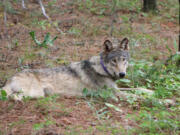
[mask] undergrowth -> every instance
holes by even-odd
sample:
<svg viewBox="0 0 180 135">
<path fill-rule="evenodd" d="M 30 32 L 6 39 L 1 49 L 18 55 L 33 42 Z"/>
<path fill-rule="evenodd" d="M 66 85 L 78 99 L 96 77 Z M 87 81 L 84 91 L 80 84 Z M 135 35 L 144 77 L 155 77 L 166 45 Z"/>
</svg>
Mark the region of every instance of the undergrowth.
<svg viewBox="0 0 180 135">
<path fill-rule="evenodd" d="M 155 90 L 155 97 L 158 98 L 171 98 L 174 96 L 179 96 L 180 88 L 180 69 L 178 63 L 179 60 L 180 62 L 180 57 L 179 55 L 175 55 L 173 58 L 166 63 L 164 61 L 164 63 L 160 61 L 152 62 L 148 62 L 144 60 L 138 61 L 131 61 L 130 63 L 132 66 L 129 71 L 128 73 L 128 77 L 131 81 L 132 82 L 128 84 L 129 86 L 138 87 L 144 87 L 150 89 Z"/>
<path fill-rule="evenodd" d="M 136 128 L 133 127 L 126 131 L 128 135 L 129 134 L 143 134 L 141 135 L 150 134 L 165 134 L 169 135 L 170 134 L 177 135 L 179 132 L 180 119 L 178 116 L 180 115 L 178 106 L 180 105 L 179 100 L 180 102 L 179 92 L 180 94 L 180 69 L 179 67 L 180 55 L 175 55 L 169 59 L 165 62 L 155 61 L 157 62 L 151 62 L 143 60 L 139 61 L 135 60 L 130 61 L 131 66 L 128 72 L 128 78 L 117 81 L 119 83 L 123 83 L 127 87 L 141 87 L 151 89 L 155 91 L 154 95 L 150 97 L 146 97 L 146 101 L 139 101 L 139 104 L 135 99 L 130 98 L 126 101 L 134 110 L 135 114 L 128 114 L 126 118 L 133 120 L 138 124 Z M 99 119 L 109 119 L 108 114 L 109 112 L 107 108 L 110 108 L 120 112 L 122 111 L 118 106 L 113 104 L 114 103 L 109 103 L 108 99 L 113 99 L 117 100 L 112 89 L 105 88 L 100 91 L 91 91 L 91 92 L 86 89 L 85 88 L 83 92 L 84 96 L 89 96 L 91 100 L 88 101 L 89 106 L 97 112 L 96 115 Z M 158 102 L 158 99 L 163 99 L 168 98 L 176 100 L 176 105 L 168 107 Z M 97 103 L 105 105 L 98 110 L 93 107 Z M 102 102 L 97 102 L 97 98 L 102 100 Z M 92 98 L 96 98 L 93 101 Z"/>
<path fill-rule="evenodd" d="M 179 67 L 180 55 L 175 55 L 169 58 L 166 62 L 155 61 L 157 62 L 148 62 L 144 60 L 139 61 L 133 60 L 130 62 L 131 66 L 128 72 L 128 78 L 117 82 L 122 83 L 129 87 L 142 87 L 154 90 L 155 92 L 154 96 L 149 97 L 144 101 L 140 101 L 138 102 L 130 97 L 126 102 L 130 105 L 128 106 L 133 109 L 135 113 L 127 115 L 127 119 L 133 120 L 137 123 L 137 127 L 132 127 L 126 131 L 129 134 L 161 134 L 165 134 L 170 135 L 168 134 L 178 135 L 179 131 L 180 120 L 179 115 L 180 97 L 179 92 L 180 94 L 180 69 Z M 98 91 L 90 91 L 86 89 L 83 90 L 83 94 L 86 99 L 87 105 L 94 110 L 94 114 L 100 122 L 102 120 L 107 120 L 111 118 L 111 110 L 119 112 L 123 112 L 119 106 L 121 102 L 119 104 L 115 104 L 108 99 L 113 99 L 114 101 L 118 101 L 117 97 L 114 94 L 114 90 L 104 87 L 105 88 Z M 163 99 L 168 98 L 175 100 L 176 102 L 174 106 L 170 106 L 168 107 L 163 104 L 158 103 L 156 99 Z M 38 100 L 36 106 L 43 108 L 48 108 L 47 103 L 52 98 L 45 98 Z M 7 95 L 5 91 L 1 90 L 0 96 L 0 100 L 7 100 Z M 34 128 L 41 128 L 45 125 L 40 124 L 40 127 L 35 125 L 34 124 Z M 95 107 L 98 103 L 101 107 Z M 89 96 L 90 100 L 85 97 Z"/>
</svg>

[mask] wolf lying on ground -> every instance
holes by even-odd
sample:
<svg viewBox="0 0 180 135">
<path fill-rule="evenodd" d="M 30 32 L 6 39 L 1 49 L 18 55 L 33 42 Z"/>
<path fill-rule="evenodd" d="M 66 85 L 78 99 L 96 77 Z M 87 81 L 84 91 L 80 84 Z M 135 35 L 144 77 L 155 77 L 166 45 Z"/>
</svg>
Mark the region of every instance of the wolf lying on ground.
<svg viewBox="0 0 180 135">
<path fill-rule="evenodd" d="M 126 73 L 126 70 L 128 66 L 129 54 L 128 39 L 124 38 L 122 41 L 115 44 L 109 40 L 105 40 L 103 44 L 103 50 L 99 56 L 92 56 L 89 60 L 85 60 L 80 62 L 74 62 L 67 66 L 63 66 L 55 68 L 47 69 L 31 69 L 25 70 L 14 75 L 6 84 L 2 89 L 6 90 L 8 96 L 13 96 L 13 99 L 20 100 L 24 97 L 29 96 L 33 98 L 43 97 L 50 94 L 58 94 L 74 96 L 81 96 L 84 88 L 91 90 L 98 90 L 105 86 L 116 89 L 116 95 L 126 99 L 130 95 L 136 97 L 136 95 L 129 94 L 124 91 L 136 89 L 150 94 L 154 92 L 146 89 L 138 88 L 118 88 L 115 82 L 118 79 L 125 77 Z"/>
</svg>

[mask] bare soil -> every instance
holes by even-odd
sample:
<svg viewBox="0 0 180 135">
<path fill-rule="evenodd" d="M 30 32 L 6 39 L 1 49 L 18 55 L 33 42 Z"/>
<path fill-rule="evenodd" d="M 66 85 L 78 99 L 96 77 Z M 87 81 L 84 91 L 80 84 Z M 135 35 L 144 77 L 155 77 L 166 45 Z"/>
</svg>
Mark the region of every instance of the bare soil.
<svg viewBox="0 0 180 135">
<path fill-rule="evenodd" d="M 131 114 L 132 110 L 127 108 L 125 103 L 121 103 L 122 106 L 120 108 L 123 112 L 119 112 L 112 110 L 114 109 L 107 108 L 108 113 L 109 117 L 108 120 L 104 119 L 98 119 L 97 115 L 95 110 L 96 109 L 100 109 L 103 105 L 97 104 L 93 110 L 83 98 L 64 97 L 60 97 L 56 99 L 56 104 L 51 102 L 47 104 L 41 104 L 36 100 L 31 100 L 27 102 L 11 101 L 0 101 L 1 110 L 0 111 L 0 118 L 1 122 L 0 124 L 0 128 L 3 133 L 7 135 L 28 135 L 32 134 L 49 135 L 49 134 L 56 135 L 79 132 L 77 133 L 82 134 L 82 130 L 87 131 L 83 134 L 103 134 L 103 132 L 97 128 L 100 125 L 109 124 L 110 127 L 117 126 L 116 124 L 118 123 L 118 126 L 121 127 L 127 128 L 132 126 L 133 127 L 137 125 L 134 122 L 126 117 L 127 114 Z M 34 125 L 40 123 L 44 123 L 43 127 L 37 129 Z M 111 132 L 105 129 L 104 129 L 107 134 L 110 134 Z M 46 124 L 48 119 L 52 124 Z M 88 133 L 88 129 L 90 129 L 89 131 Z"/>
</svg>

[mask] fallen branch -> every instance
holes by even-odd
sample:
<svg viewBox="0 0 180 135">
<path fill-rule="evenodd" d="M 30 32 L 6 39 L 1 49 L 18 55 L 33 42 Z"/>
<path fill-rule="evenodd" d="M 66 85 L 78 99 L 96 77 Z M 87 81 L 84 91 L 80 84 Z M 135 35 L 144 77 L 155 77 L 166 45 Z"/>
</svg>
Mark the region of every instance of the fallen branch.
<svg viewBox="0 0 180 135">
<path fill-rule="evenodd" d="M 46 13 L 46 11 L 43 4 L 41 0 L 38 0 L 40 6 L 43 14 L 47 19 L 51 25 L 53 25 L 56 29 L 56 30 L 62 34 L 64 34 L 64 32 L 58 28 L 59 27 L 54 24 L 53 23 L 51 20 L 51 19 Z"/>
<path fill-rule="evenodd" d="M 152 96 L 154 93 L 154 91 L 149 89 L 141 88 L 115 88 L 119 91 L 116 91 L 116 95 L 121 98 L 125 100 L 128 100 L 128 97 L 131 97 L 136 99 L 143 100 L 143 102 L 146 98 L 140 95 L 129 93 L 125 92 L 128 91 L 132 91 L 136 90 L 147 94 L 150 96 Z M 174 101 L 170 99 L 156 99 L 158 103 L 163 104 L 165 104 L 167 106 L 171 105 L 175 105 L 175 101 Z"/>
<path fill-rule="evenodd" d="M 23 9 L 27 9 L 26 8 L 24 0 L 21 1 L 22 7 Z"/>
<path fill-rule="evenodd" d="M 132 98 L 138 101 L 138 100 L 143 101 L 147 100 L 146 99 L 146 98 L 140 95 L 138 95 L 130 93 L 124 92 L 126 91 L 118 90 L 120 91 L 116 91 L 116 96 L 117 96 L 121 99 L 122 99 L 126 101 L 130 99 L 128 98 Z M 157 103 L 162 104 L 164 104 L 166 106 L 174 106 L 175 105 L 175 101 L 174 101 L 170 99 L 159 99 L 155 98 L 157 102 Z M 141 89 L 142 90 L 146 90 L 147 92 L 147 89 L 142 89 L 144 88 L 140 89 L 142 88 L 131 88 L 126 90 L 137 90 Z"/>
<path fill-rule="evenodd" d="M 137 90 L 142 92 L 147 93 L 152 95 L 154 92 L 153 90 L 142 88 L 118 88 L 118 90 L 123 91 L 130 91 Z"/>
</svg>

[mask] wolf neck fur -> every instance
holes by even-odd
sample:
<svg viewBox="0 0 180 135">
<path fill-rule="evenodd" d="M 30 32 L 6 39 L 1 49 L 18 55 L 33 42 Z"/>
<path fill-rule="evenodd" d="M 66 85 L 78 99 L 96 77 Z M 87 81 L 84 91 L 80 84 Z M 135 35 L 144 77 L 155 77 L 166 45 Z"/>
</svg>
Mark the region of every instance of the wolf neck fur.
<svg viewBox="0 0 180 135">
<path fill-rule="evenodd" d="M 101 64 L 100 63 L 101 59 L 100 56 L 94 56 L 90 58 L 89 62 L 93 64 L 91 65 L 92 67 L 95 71 L 96 72 L 100 75 L 102 75 L 104 77 L 110 77 L 104 70 Z"/>
<path fill-rule="evenodd" d="M 112 81 L 113 81 L 113 78 L 112 78 L 108 75 L 107 74 L 103 69 L 100 63 L 100 56 L 94 56 L 89 59 L 90 60 L 85 60 L 80 62 L 80 68 L 83 70 L 79 70 L 85 74 L 80 77 L 84 77 L 80 79 L 86 83 L 91 82 L 90 84 L 93 84 L 93 87 L 97 87 L 97 89 L 100 85 L 102 88 L 105 84 L 106 85 L 107 80 Z M 88 78 L 88 80 L 85 79 Z"/>
</svg>

